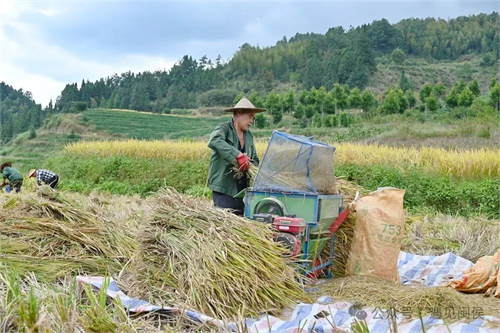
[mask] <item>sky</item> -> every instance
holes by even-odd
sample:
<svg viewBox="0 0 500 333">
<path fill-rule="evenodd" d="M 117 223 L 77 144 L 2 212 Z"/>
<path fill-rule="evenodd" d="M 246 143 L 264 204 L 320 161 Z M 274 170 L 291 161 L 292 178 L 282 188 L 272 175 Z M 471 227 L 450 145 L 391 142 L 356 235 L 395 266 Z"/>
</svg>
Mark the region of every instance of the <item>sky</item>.
<svg viewBox="0 0 500 333">
<path fill-rule="evenodd" d="M 384 17 L 392 24 L 406 18 L 420 18 L 431 17 L 449 19 L 459 16 L 500 11 L 500 2 L 496 0 L 468 1 L 450 0 L 376 1 L 265 1 L 99 1 L 22 1 L 0 0 L 0 80 L 16 88 L 31 92 L 36 102 L 46 106 L 51 98 L 54 102 L 67 83 L 81 83 L 82 79 L 93 81 L 118 73 L 167 70 L 187 54 L 199 59 L 204 55 L 213 60 L 219 55 L 227 62 L 244 42 L 262 47 L 274 45 L 285 36 L 289 38 L 298 33 L 314 32 L 325 34 L 330 27 L 343 26 L 346 30 Z"/>
</svg>

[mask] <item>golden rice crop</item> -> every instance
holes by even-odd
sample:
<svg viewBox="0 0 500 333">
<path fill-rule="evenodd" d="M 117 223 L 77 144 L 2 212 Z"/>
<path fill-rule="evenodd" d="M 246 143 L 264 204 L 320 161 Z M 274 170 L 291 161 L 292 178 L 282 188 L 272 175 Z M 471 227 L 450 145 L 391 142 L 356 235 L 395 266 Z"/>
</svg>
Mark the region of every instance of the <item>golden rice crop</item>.
<svg viewBox="0 0 500 333">
<path fill-rule="evenodd" d="M 87 141 L 72 143 L 68 144 L 65 148 L 68 153 L 103 157 L 114 156 L 124 156 L 136 158 L 176 160 L 195 160 L 208 158 L 209 154 L 209 150 L 205 143 L 198 141 L 169 141 L 155 140 L 151 141 L 139 140 L 125 140 L 123 141 Z"/>
<path fill-rule="evenodd" d="M 337 149 L 335 162 L 342 164 L 348 163 L 367 166 L 378 165 L 400 166 L 404 168 L 413 166 L 420 167 L 427 171 L 436 173 L 442 175 L 448 175 L 459 178 L 469 178 L 498 177 L 500 174 L 500 150 L 487 148 L 467 150 L 447 150 L 440 148 L 431 148 L 427 147 L 417 148 L 409 147 L 405 148 L 380 145 L 368 145 L 357 143 L 342 143 L 336 145 Z"/>
<path fill-rule="evenodd" d="M 367 166 L 378 165 L 396 166 L 401 168 L 416 167 L 441 175 L 447 175 L 458 178 L 473 178 L 496 177 L 500 176 L 500 153 L 498 149 L 487 148 L 468 150 L 449 150 L 425 147 L 419 148 L 405 148 L 380 145 L 369 145 L 357 143 L 330 143 L 336 146 L 335 164 L 351 164 Z M 204 141 L 163 141 L 159 140 L 153 141 L 127 140 L 123 141 L 86 141 L 68 144 L 65 148 L 66 152 L 73 154 L 93 155 L 102 157 L 119 155 L 136 158 L 175 160 L 190 160 L 209 159 L 210 151 Z M 267 146 L 267 140 L 256 140 L 256 148 L 261 159 Z"/>
</svg>

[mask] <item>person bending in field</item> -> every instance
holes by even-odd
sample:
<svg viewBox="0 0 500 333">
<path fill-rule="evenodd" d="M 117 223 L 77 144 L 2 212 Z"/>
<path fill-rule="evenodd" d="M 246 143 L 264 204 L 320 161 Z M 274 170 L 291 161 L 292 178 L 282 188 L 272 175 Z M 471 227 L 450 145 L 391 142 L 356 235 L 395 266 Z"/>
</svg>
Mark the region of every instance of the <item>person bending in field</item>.
<svg viewBox="0 0 500 333">
<path fill-rule="evenodd" d="M 9 192 L 14 189 L 16 193 L 20 192 L 23 182 L 23 177 L 17 169 L 12 167 L 12 162 L 5 162 L 0 165 L 0 171 L 3 177 L 3 181 L 0 188 L 7 186 L 6 190 Z M 9 182 L 7 185 L 7 179 Z"/>
<path fill-rule="evenodd" d="M 37 183 L 39 185 L 46 184 L 50 186 L 50 187 L 54 189 L 58 186 L 59 176 L 55 173 L 49 170 L 43 169 L 38 170 L 34 169 L 31 169 L 28 174 L 28 178 L 36 177 Z"/>
<path fill-rule="evenodd" d="M 256 108 L 247 98 L 243 98 L 233 107 L 224 110 L 233 113 L 233 118 L 226 122 L 219 124 L 212 133 L 208 142 L 208 146 L 211 150 L 208 184 L 213 193 L 213 202 L 216 207 L 232 209 L 238 216 L 243 216 L 244 210 L 243 198 L 234 198 L 234 196 L 244 189 L 248 187 L 248 177 L 244 176 L 236 180 L 233 168 L 233 163 L 237 162 L 239 166 L 239 170 L 246 174 L 250 167 L 250 163 L 258 166 L 259 161 L 254 144 L 252 135 L 249 130 L 254 121 L 256 114 L 267 110 L 260 108 Z"/>
</svg>

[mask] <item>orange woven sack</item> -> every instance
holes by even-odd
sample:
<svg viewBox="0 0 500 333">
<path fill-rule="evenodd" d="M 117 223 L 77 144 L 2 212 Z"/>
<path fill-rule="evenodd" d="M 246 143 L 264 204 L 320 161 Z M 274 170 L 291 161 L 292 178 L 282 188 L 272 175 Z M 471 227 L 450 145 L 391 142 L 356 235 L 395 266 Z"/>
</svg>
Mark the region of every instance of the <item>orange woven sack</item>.
<svg viewBox="0 0 500 333">
<path fill-rule="evenodd" d="M 403 208 L 403 198 L 406 190 L 394 188 L 382 188 L 360 198 L 350 208 L 356 210 L 356 222 L 351 250 L 347 263 L 347 275 L 356 275 L 373 276 L 398 283 L 400 282 L 397 264 L 404 232 L 405 215 Z"/>
<path fill-rule="evenodd" d="M 466 270 L 464 272 L 461 279 L 456 279 L 449 282 L 448 285 L 460 291 L 470 293 L 484 293 L 489 296 L 491 295 L 500 298 L 500 249 L 492 256 L 485 256 L 480 258 L 473 266 Z"/>
</svg>

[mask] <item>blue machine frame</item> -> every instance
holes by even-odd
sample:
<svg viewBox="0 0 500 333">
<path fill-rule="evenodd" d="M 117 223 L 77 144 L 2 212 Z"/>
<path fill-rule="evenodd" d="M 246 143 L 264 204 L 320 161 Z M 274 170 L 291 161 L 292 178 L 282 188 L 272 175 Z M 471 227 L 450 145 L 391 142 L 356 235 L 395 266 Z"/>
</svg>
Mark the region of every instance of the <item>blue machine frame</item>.
<svg viewBox="0 0 500 333">
<path fill-rule="evenodd" d="M 320 217 L 319 207 L 319 199 L 335 199 L 342 198 L 337 217 L 332 221 L 332 225 L 340 215 L 343 209 L 343 195 L 325 195 L 304 193 L 292 192 L 287 193 L 267 191 L 253 191 L 251 190 L 247 191 L 244 199 L 245 203 L 245 207 L 244 216 L 248 218 L 252 218 L 250 200 L 253 195 L 262 195 L 266 197 L 280 198 L 285 197 L 307 198 L 314 199 L 314 211 L 313 216 L 315 217 L 315 221 L 306 221 L 306 225 L 304 247 L 304 252 L 300 255 L 307 259 L 310 257 L 310 242 L 311 230 L 319 227 L 318 221 Z M 300 265 L 303 267 L 304 273 L 303 274 L 307 276 L 325 268 L 328 268 L 327 278 L 332 278 L 332 269 L 334 262 L 334 251 L 336 235 L 333 233 L 325 235 L 330 237 L 330 251 L 328 261 L 317 266 L 312 265 L 312 269 L 309 269 L 309 262 L 305 261 Z"/>
</svg>

